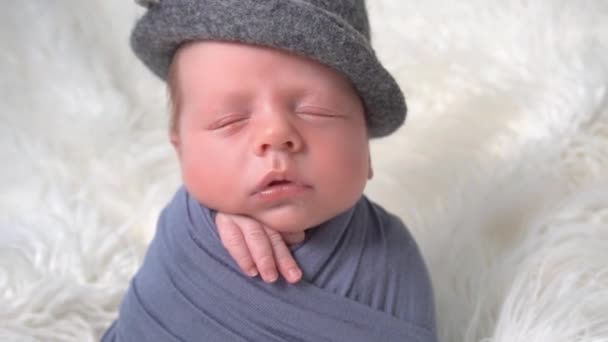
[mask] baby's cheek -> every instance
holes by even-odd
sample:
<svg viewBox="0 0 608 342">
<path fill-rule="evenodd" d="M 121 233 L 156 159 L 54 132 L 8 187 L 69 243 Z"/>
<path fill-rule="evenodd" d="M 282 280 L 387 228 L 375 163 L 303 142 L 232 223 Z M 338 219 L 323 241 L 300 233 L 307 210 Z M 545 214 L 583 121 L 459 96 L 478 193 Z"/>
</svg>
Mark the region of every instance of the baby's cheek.
<svg viewBox="0 0 608 342">
<path fill-rule="evenodd" d="M 219 203 L 221 199 L 220 195 L 222 186 L 220 183 L 221 179 L 217 177 L 220 172 L 219 168 L 209 167 L 210 163 L 203 160 L 199 157 L 183 158 L 181 164 L 183 181 L 186 188 L 198 201 L 210 207 L 216 207 L 222 203 Z"/>
<path fill-rule="evenodd" d="M 182 176 L 184 184 L 189 192 L 202 202 L 200 198 L 201 194 L 206 194 L 202 189 L 211 190 L 206 182 L 208 175 L 202 170 L 198 166 L 198 164 L 191 160 L 182 160 L 181 166 L 182 170 Z"/>
<path fill-rule="evenodd" d="M 337 181 L 349 182 L 356 181 L 361 177 L 365 177 L 369 164 L 369 152 L 367 144 L 360 142 L 355 139 L 345 138 L 344 140 L 332 145 L 326 143 L 326 147 L 318 152 L 323 161 L 318 164 L 324 168 L 326 172 L 337 178 Z"/>
<path fill-rule="evenodd" d="M 186 188 L 199 202 L 212 209 L 228 213 L 243 213 L 244 209 L 243 198 L 246 194 L 246 185 L 247 175 L 242 171 L 248 169 L 241 165 L 235 165 L 233 160 L 225 154 L 223 156 L 213 155 L 206 155 L 202 153 L 196 155 L 189 159 L 184 158 L 182 162 L 182 169 L 183 181 Z"/>
</svg>

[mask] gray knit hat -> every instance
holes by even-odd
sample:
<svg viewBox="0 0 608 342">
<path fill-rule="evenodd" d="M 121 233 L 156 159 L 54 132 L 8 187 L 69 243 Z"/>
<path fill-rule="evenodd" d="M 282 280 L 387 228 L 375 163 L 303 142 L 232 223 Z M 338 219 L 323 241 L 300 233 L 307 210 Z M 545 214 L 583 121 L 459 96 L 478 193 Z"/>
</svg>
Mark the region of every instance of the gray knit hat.
<svg viewBox="0 0 608 342">
<path fill-rule="evenodd" d="M 329 66 L 346 75 L 358 91 L 365 105 L 368 130 L 371 137 L 385 136 L 396 130 L 404 121 L 407 111 L 404 96 L 394 79 L 380 63 L 370 43 L 370 32 L 367 13 L 364 0 L 135 0 L 149 8 L 132 31 L 131 44 L 135 54 L 157 75 L 165 81 L 174 54 L 181 44 L 189 41 L 204 40 L 232 41 L 277 48 L 310 58 Z"/>
</svg>

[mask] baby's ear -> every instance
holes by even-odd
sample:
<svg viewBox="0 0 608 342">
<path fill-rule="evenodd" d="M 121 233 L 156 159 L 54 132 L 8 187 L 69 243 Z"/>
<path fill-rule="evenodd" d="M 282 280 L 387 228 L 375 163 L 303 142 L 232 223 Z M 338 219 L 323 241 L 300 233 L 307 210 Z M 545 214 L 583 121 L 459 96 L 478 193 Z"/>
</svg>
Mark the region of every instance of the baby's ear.
<svg viewBox="0 0 608 342">
<path fill-rule="evenodd" d="M 169 133 L 169 135 L 170 141 L 175 150 L 178 155 L 178 157 L 181 156 L 181 152 L 179 135 L 177 131 L 175 129 L 171 129 Z"/>
</svg>

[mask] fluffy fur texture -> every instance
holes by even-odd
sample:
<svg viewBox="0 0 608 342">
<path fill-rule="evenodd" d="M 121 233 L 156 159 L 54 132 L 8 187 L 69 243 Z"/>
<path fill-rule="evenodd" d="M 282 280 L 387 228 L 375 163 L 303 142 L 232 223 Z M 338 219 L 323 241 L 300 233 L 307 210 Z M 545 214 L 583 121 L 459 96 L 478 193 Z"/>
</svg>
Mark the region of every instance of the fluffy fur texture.
<svg viewBox="0 0 608 342">
<path fill-rule="evenodd" d="M 414 233 L 426 257 L 435 283 L 441 341 L 608 341 L 608 53 L 608 2 L 603 0 L 453 1 L 369 0 L 374 43 L 382 59 L 399 80 L 411 105 L 407 124 L 393 136 L 373 143 L 375 175 L 367 194 L 404 218 Z M 112 319 L 130 277 L 139 264 L 158 214 L 179 183 L 177 164 L 167 140 L 167 107 L 164 86 L 134 58 L 128 48 L 128 33 L 141 8 L 123 0 L 89 1 L 61 0 L 53 1 L 11 1 L 0 13 L 0 110 L 0 304 L 0 341 L 94 341 Z"/>
</svg>

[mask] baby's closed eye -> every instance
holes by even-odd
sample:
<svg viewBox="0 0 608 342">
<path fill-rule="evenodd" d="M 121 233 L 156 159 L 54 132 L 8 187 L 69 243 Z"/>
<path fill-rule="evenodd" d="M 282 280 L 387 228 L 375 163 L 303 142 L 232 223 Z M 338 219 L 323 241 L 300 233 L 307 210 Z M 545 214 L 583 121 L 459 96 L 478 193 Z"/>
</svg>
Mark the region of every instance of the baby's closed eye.
<svg viewBox="0 0 608 342">
<path fill-rule="evenodd" d="M 347 116 L 343 114 L 331 109 L 323 107 L 311 106 L 307 106 L 305 107 L 301 107 L 296 110 L 296 114 L 312 119 L 342 119 Z"/>
<path fill-rule="evenodd" d="M 230 114 L 222 116 L 207 126 L 207 130 L 217 130 L 234 126 L 242 124 L 246 122 L 250 117 L 248 114 L 240 113 L 236 113 L 234 114 Z"/>
</svg>

